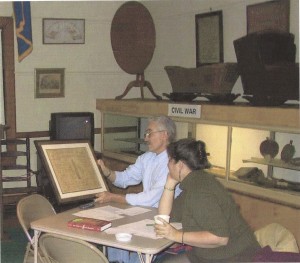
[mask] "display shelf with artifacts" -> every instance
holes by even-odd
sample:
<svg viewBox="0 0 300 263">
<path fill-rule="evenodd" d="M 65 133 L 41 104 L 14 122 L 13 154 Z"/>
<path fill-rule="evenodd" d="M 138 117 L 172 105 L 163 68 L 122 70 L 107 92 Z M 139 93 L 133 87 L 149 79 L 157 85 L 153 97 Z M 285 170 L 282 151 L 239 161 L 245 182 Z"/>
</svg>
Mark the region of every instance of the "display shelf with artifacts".
<svg viewBox="0 0 300 263">
<path fill-rule="evenodd" d="M 300 165 L 295 165 L 291 163 L 284 162 L 283 160 L 279 159 L 273 159 L 269 161 L 263 158 L 253 157 L 251 157 L 251 159 L 246 160 L 242 160 L 246 163 L 254 163 L 268 165 L 276 167 L 278 167 L 286 169 L 296 170 L 300 171 Z"/>
<path fill-rule="evenodd" d="M 101 111 L 102 119 L 102 153 L 106 157 L 118 160 L 129 164 L 134 162 L 138 156 L 147 150 L 143 137 L 147 124 L 147 118 L 153 116 L 168 115 L 175 121 L 177 128 L 177 139 L 181 138 L 190 137 L 203 140 L 207 146 L 207 150 L 210 154 L 209 159 L 213 167 L 208 171 L 229 184 L 233 181 L 240 184 L 245 184 L 252 187 L 255 183 L 236 177 L 235 172 L 242 167 L 256 167 L 261 170 L 265 179 L 261 178 L 257 184 L 261 191 L 258 195 L 262 198 L 299 207 L 300 193 L 297 187 L 284 187 L 282 182 L 286 181 L 294 186 L 300 184 L 298 178 L 300 166 L 284 161 L 273 155 L 273 159 L 259 158 L 262 154 L 260 150 L 261 144 L 267 138 L 278 139 L 279 145 L 276 154 L 286 145 L 287 137 L 294 141 L 293 145 L 297 145 L 300 140 L 300 131 L 299 108 L 295 105 L 276 107 L 254 107 L 246 104 L 220 105 L 204 102 L 192 102 L 188 104 L 177 102 L 132 99 L 119 101 L 98 99 L 96 108 Z M 198 107 L 200 117 L 189 114 L 188 107 Z M 278 198 L 277 191 L 285 193 L 288 198 L 282 201 L 281 197 Z M 265 149 L 269 149 L 272 142 L 267 141 Z M 286 169 L 292 171 L 292 175 L 286 175 Z M 275 190 L 271 194 L 265 190 Z"/>
<path fill-rule="evenodd" d="M 279 107 L 254 107 L 248 104 L 223 105 L 196 101 L 188 103 L 180 102 L 134 99 L 123 100 L 103 99 L 97 99 L 96 106 L 101 113 L 102 128 L 101 141 L 101 150 L 104 160 L 112 170 L 122 170 L 127 166 L 135 161 L 140 154 L 147 149 L 143 142 L 143 135 L 146 128 L 148 117 L 166 115 L 175 121 L 177 128 L 177 138 L 190 137 L 205 141 L 206 146 L 212 168 L 208 171 L 216 176 L 225 187 L 229 189 L 251 227 L 257 229 L 275 221 L 280 223 L 292 231 L 300 244 L 300 231 L 299 227 L 300 213 L 300 173 L 298 168 L 299 158 L 300 132 L 299 105 L 283 105 Z M 278 152 L 271 161 L 261 156 L 260 145 L 268 136 L 278 143 Z M 295 148 L 295 152 L 291 149 L 282 156 L 289 158 L 288 162 L 281 160 L 281 153 L 286 145 L 292 141 Z M 112 190 L 120 193 L 121 189 L 108 187 Z M 136 192 L 142 189 L 140 185 L 133 190 Z M 122 190 L 125 194 L 129 189 Z"/>
</svg>

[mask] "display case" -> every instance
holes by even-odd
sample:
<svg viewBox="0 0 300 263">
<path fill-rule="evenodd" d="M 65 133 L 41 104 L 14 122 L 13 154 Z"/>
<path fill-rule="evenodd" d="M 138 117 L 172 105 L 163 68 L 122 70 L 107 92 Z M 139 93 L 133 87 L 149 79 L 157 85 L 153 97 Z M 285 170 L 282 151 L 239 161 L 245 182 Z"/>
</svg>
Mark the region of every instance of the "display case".
<svg viewBox="0 0 300 263">
<path fill-rule="evenodd" d="M 117 113 L 109 113 L 104 112 L 102 115 L 102 125 L 103 129 L 102 138 L 102 153 L 107 157 L 118 159 L 129 163 L 133 163 L 139 155 L 147 151 L 147 145 L 144 139 L 144 134 L 147 128 L 148 122 L 148 117 L 141 117 L 124 115 Z M 195 125 L 187 122 L 176 121 L 177 133 L 177 138 L 183 138 L 196 136 L 194 132 L 193 132 Z"/>
<path fill-rule="evenodd" d="M 196 138 L 205 142 L 212 167 L 209 172 L 215 174 L 226 187 L 233 191 L 243 192 L 253 196 L 293 207 L 300 208 L 300 167 L 280 160 L 280 150 L 292 139 L 296 148 L 296 157 L 300 155 L 300 134 L 299 105 L 287 105 L 280 107 L 253 107 L 248 104 L 220 105 L 202 102 L 193 102 L 188 104 L 165 101 L 131 99 L 127 100 L 105 100 L 97 99 L 97 109 L 101 111 L 102 123 L 101 149 L 104 156 L 127 163 L 133 163 L 139 155 L 148 150 L 142 137 L 147 126 L 148 118 L 153 116 L 168 115 L 175 121 L 177 128 L 177 138 Z M 272 138 L 279 143 L 279 152 L 272 161 L 264 159 L 259 150 L 261 142 L 267 137 Z M 198 106 L 199 116 L 176 116 L 172 108 L 180 109 L 188 106 Z M 257 171 L 252 175 L 247 176 L 247 171 Z M 241 171 L 244 172 L 244 176 L 239 176 Z"/>
<path fill-rule="evenodd" d="M 126 100 L 98 99 L 96 108 L 101 112 L 102 133 L 101 140 L 102 154 L 107 165 L 113 170 L 122 170 L 131 163 L 135 161 L 138 155 L 148 148 L 143 143 L 143 135 L 148 117 L 164 115 L 170 116 L 176 122 L 178 138 L 190 137 L 203 140 L 206 145 L 212 167 L 209 171 L 216 176 L 225 187 L 229 190 L 240 209 L 242 215 L 254 230 L 274 222 L 280 223 L 294 234 L 299 245 L 300 243 L 300 194 L 299 187 L 300 181 L 299 166 L 284 162 L 280 158 L 280 153 L 283 147 L 292 140 L 296 150 L 295 158 L 300 156 L 300 118 L 299 105 L 285 105 L 278 107 L 254 107 L 248 104 L 221 105 L 203 102 L 175 103 L 168 101 L 133 99 Z M 279 153 L 271 160 L 267 160 L 260 154 L 260 145 L 267 137 L 274 139 L 279 144 Z M 118 193 L 138 192 L 142 190 L 141 184 L 124 190 L 111 186 L 112 191 Z M 261 178 L 261 172 L 264 179 L 255 181 L 247 180 L 247 176 L 241 177 L 240 175 L 247 175 L 252 178 Z M 196 115 L 187 114 L 195 111 Z M 249 173 L 249 171 L 255 171 L 260 173 Z"/>
</svg>

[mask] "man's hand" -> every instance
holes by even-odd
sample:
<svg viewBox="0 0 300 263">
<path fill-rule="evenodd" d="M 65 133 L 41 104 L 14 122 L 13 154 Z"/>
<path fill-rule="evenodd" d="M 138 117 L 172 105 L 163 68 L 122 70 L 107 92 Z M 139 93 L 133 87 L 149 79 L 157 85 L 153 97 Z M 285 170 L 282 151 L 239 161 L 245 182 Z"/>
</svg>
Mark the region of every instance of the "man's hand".
<svg viewBox="0 0 300 263">
<path fill-rule="evenodd" d="M 102 159 L 98 159 L 97 162 L 97 163 L 100 167 L 104 174 L 105 177 L 106 175 L 106 178 L 111 171 L 110 170 L 110 169 L 107 168 L 104 163 Z"/>
<path fill-rule="evenodd" d="M 96 198 L 95 201 L 100 203 L 104 203 L 112 201 L 112 198 L 113 194 L 109 192 L 105 191 L 106 192 L 103 192 L 96 194 Z"/>
<path fill-rule="evenodd" d="M 95 202 L 103 203 L 112 202 L 122 203 L 127 204 L 126 200 L 125 195 L 115 194 L 110 192 L 104 191 L 106 192 L 103 192 L 96 194 L 96 197 Z"/>
</svg>

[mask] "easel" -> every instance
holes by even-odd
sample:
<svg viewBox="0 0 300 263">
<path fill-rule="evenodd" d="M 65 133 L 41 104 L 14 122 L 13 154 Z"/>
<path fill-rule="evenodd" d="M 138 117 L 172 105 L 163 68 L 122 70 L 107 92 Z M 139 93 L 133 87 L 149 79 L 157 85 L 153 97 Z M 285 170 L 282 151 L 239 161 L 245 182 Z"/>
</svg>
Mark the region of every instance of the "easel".
<svg viewBox="0 0 300 263">
<path fill-rule="evenodd" d="M 144 75 L 144 73 L 140 73 L 136 74 L 136 80 L 130 82 L 127 86 L 125 90 L 122 95 L 115 97 L 116 100 L 119 100 L 126 96 L 129 91 L 134 87 L 139 87 L 141 92 L 141 98 L 144 99 L 144 92 L 143 88 L 146 87 L 147 87 L 153 96 L 158 100 L 162 100 L 162 97 L 158 95 L 154 92 L 153 88 L 149 81 L 146 81 Z"/>
</svg>

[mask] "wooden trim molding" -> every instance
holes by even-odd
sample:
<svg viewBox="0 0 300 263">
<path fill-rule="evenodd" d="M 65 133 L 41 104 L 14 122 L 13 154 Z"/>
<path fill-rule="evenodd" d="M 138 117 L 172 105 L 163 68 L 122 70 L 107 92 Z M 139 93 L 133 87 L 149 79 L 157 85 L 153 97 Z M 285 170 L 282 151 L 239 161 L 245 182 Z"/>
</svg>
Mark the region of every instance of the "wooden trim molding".
<svg viewBox="0 0 300 263">
<path fill-rule="evenodd" d="M 16 138 L 16 107 L 15 84 L 15 71 L 14 48 L 14 38 L 13 17 L 0 17 L 0 27 L 2 30 L 2 37 L 3 59 L 3 74 L 4 90 L 5 112 L 6 125 L 10 127 L 6 131 L 6 138 Z"/>
<path fill-rule="evenodd" d="M 32 138 L 37 138 L 46 137 L 50 137 L 50 135 L 49 131 L 31 131 L 27 132 L 17 132 L 16 134 L 16 138 L 27 138 L 25 137 Z M 94 130 L 94 134 L 100 134 L 101 132 L 101 128 L 95 128 Z"/>
</svg>

